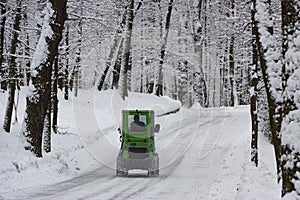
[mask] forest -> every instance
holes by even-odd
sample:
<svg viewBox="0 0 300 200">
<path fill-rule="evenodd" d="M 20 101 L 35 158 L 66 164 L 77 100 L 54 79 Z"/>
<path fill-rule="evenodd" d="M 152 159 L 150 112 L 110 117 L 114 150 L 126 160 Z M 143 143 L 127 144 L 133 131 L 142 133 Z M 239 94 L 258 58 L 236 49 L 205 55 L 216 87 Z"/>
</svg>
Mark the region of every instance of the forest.
<svg viewBox="0 0 300 200">
<path fill-rule="evenodd" d="M 182 106 L 189 107 L 196 103 L 204 108 L 219 107 L 235 107 L 241 105 L 249 105 L 252 126 L 251 154 L 249 158 L 255 166 L 260 165 L 258 141 L 258 134 L 264 135 L 274 147 L 278 183 L 282 184 L 282 197 L 290 193 L 300 194 L 300 15 L 300 0 L 190 0 L 186 1 L 170 0 L 15 0 L 1 0 L 0 29 L 0 72 L 1 92 L 7 95 L 6 110 L 0 110 L 5 114 L 4 122 L 1 126 L 5 132 L 10 133 L 15 120 L 23 121 L 22 134 L 26 140 L 24 148 L 38 157 L 43 157 L 43 153 L 51 152 L 51 134 L 57 133 L 59 111 L 58 92 L 63 92 L 65 100 L 82 95 L 79 91 L 95 87 L 98 92 L 111 89 L 118 90 L 123 100 L 127 97 L 129 91 L 170 97 L 181 102 Z M 19 90 L 27 89 L 25 119 L 18 119 L 14 114 L 18 108 Z"/>
</svg>

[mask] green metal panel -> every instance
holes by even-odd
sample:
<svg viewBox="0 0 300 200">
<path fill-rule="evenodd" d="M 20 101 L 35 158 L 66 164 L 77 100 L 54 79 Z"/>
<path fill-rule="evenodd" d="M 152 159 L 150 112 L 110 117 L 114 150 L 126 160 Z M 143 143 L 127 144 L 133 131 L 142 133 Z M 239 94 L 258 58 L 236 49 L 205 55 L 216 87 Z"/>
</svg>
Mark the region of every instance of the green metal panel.
<svg viewBox="0 0 300 200">
<path fill-rule="evenodd" d="M 128 159 L 129 154 L 128 153 L 129 148 L 131 147 L 142 148 L 146 148 L 150 159 L 151 158 L 153 157 L 155 153 L 155 148 L 154 127 L 154 111 L 152 110 L 138 110 L 139 115 L 142 120 L 146 125 L 146 131 L 140 132 L 134 132 L 130 131 L 128 127 L 133 120 L 133 116 L 138 113 L 137 112 L 136 110 L 123 110 L 122 113 L 122 119 L 123 123 L 122 126 L 123 142 L 122 147 L 123 153 L 123 157 L 124 159 Z"/>
</svg>

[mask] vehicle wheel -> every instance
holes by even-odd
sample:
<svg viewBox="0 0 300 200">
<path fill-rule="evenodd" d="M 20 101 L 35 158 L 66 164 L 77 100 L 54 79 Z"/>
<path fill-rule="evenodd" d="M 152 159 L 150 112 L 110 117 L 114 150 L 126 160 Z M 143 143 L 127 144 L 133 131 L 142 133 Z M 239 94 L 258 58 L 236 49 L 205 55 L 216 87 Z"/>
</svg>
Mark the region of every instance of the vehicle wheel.
<svg viewBox="0 0 300 200">
<path fill-rule="evenodd" d="M 116 175 L 119 177 L 123 177 L 128 176 L 128 171 L 126 171 L 116 170 Z"/>
<path fill-rule="evenodd" d="M 155 159 L 155 168 L 158 172 L 159 166 L 159 159 L 158 154 L 156 154 Z"/>
<path fill-rule="evenodd" d="M 148 171 L 148 176 L 150 177 L 154 177 L 154 171 Z"/>
<path fill-rule="evenodd" d="M 127 168 L 124 168 L 122 160 L 122 155 L 120 152 L 117 159 L 116 168 L 116 175 L 120 177 L 127 176 L 128 174 L 128 170 L 125 169 Z"/>
<path fill-rule="evenodd" d="M 155 154 L 155 155 L 152 161 L 152 165 L 149 171 L 148 172 L 148 176 L 151 177 L 155 177 L 159 176 L 159 159 L 158 154 Z"/>
<path fill-rule="evenodd" d="M 148 171 L 148 176 L 151 177 L 158 177 L 159 175 L 159 170 L 155 170 L 153 171 Z"/>
<path fill-rule="evenodd" d="M 158 169 L 154 171 L 154 177 L 158 177 L 159 175 L 159 170 Z"/>
<path fill-rule="evenodd" d="M 120 170 L 116 170 L 116 176 L 121 177 L 122 176 L 122 172 Z"/>
</svg>

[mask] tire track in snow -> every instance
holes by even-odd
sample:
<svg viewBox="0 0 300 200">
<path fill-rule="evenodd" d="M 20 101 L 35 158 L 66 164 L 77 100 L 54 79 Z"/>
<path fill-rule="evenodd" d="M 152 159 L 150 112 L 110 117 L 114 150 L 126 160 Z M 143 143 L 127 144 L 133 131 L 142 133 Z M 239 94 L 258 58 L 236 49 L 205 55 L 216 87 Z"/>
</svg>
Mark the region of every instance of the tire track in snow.
<svg viewBox="0 0 300 200">
<path fill-rule="evenodd" d="M 174 140 L 172 146 L 176 146 L 181 152 L 182 153 L 173 160 L 170 166 L 165 167 L 168 169 L 163 169 L 163 173 L 159 177 L 153 178 L 145 178 L 141 183 L 140 179 L 135 180 L 132 184 L 128 185 L 128 178 L 135 177 L 129 174 L 129 177 L 124 177 L 124 181 L 122 181 L 116 185 L 115 184 L 114 188 L 118 188 L 121 184 L 121 186 L 126 186 L 125 188 L 119 191 L 111 197 L 105 199 L 127 199 L 132 197 L 137 194 L 141 193 L 153 185 L 155 185 L 162 181 L 166 180 L 174 171 L 181 163 L 184 157 L 184 155 L 190 147 L 191 147 L 197 133 L 191 136 L 194 136 L 192 140 L 188 137 L 185 136 L 190 135 L 188 132 L 183 134 L 179 134 L 177 139 Z M 82 199 L 92 199 L 95 197 L 99 197 L 98 195 L 102 196 L 100 195 L 105 191 L 102 189 L 92 194 L 86 196 Z M 194 126 L 194 122 L 191 122 L 189 118 L 185 119 L 183 124 L 184 124 L 186 128 L 191 126 L 191 130 Z M 210 120 L 198 124 L 198 126 L 201 126 L 210 122 Z M 166 136 L 159 139 L 162 140 L 167 139 L 167 133 Z M 169 129 L 168 133 L 172 133 L 172 128 L 171 130 Z M 183 141 L 185 142 L 175 143 L 179 140 L 179 141 Z M 195 116 L 191 116 L 189 117 L 193 117 Z M 189 141 L 191 141 L 190 143 L 189 145 Z M 181 150 L 184 149 L 183 151 Z"/>
<path fill-rule="evenodd" d="M 220 116 L 210 112 L 207 114 L 211 114 L 211 117 L 205 120 L 198 124 L 197 134 L 189 148 L 185 152 L 179 164 L 173 169 L 171 174 L 175 173 L 174 176 L 171 175 L 167 182 L 162 183 L 157 186 L 153 185 L 152 189 L 148 189 L 150 191 L 154 190 L 154 192 L 147 194 L 146 198 L 156 199 L 160 199 L 166 197 L 171 194 L 173 195 L 173 199 L 180 199 L 189 197 L 193 199 L 206 199 L 209 194 L 207 190 L 213 184 L 217 177 L 216 173 L 211 173 L 211 167 L 218 168 L 218 164 L 213 160 L 215 156 L 211 158 L 206 159 L 199 157 L 199 145 L 201 146 L 204 134 L 209 132 L 211 124 L 216 125 L 222 124 L 224 117 L 222 113 Z M 191 197 L 191 190 L 197 191 L 196 196 L 194 192 Z M 177 190 L 180 189 L 180 195 L 176 194 Z M 183 176 L 177 176 L 183 172 L 184 172 Z M 169 187 L 169 191 L 164 190 Z M 208 141 L 209 140 L 204 140 L 204 143 Z M 219 149 L 216 153 L 219 154 Z M 200 180 L 204 178 L 203 182 Z M 205 175 L 205 177 L 201 177 L 201 176 Z M 137 197 L 132 199 L 138 199 Z M 187 127 L 185 125 L 185 130 Z M 203 130 L 207 129 L 207 131 Z"/>
<path fill-rule="evenodd" d="M 65 196 L 66 196 L 66 193 L 72 193 L 73 190 L 79 189 L 86 185 L 90 184 L 96 181 L 100 180 L 104 182 L 109 182 L 115 177 L 111 176 L 107 176 L 106 174 L 103 174 L 103 170 L 107 167 L 103 166 L 94 170 L 80 175 L 70 179 L 54 184 L 46 186 L 45 186 L 34 191 L 35 192 L 28 197 L 28 198 L 24 196 L 22 199 L 52 199 L 56 197 Z"/>
<path fill-rule="evenodd" d="M 50 189 L 46 187 L 39 193 L 34 193 L 36 198 L 41 199 L 41 194 L 43 199 L 52 199 L 56 198 L 65 199 L 71 199 L 75 197 L 81 199 L 131 199 L 135 197 L 142 197 L 141 195 L 148 194 L 146 195 L 153 194 L 154 197 L 157 197 L 165 191 L 167 195 L 171 195 L 170 191 L 166 191 L 160 186 L 167 186 L 173 183 L 178 185 L 178 178 L 183 181 L 188 177 L 181 177 L 177 174 L 173 175 L 176 171 L 189 166 L 186 176 L 191 175 L 192 177 L 196 170 L 203 170 L 203 158 L 199 164 L 198 159 L 191 159 L 192 163 L 186 162 L 185 158 L 193 156 L 193 152 L 197 150 L 199 153 L 199 146 L 201 143 L 205 131 L 201 131 L 210 127 L 207 124 L 216 125 L 220 124 L 224 116 L 219 117 L 217 111 L 215 116 L 211 118 L 212 111 L 203 113 L 202 119 L 195 122 L 194 118 L 200 117 L 196 114 L 191 114 L 182 119 L 182 124 L 181 129 L 174 140 L 172 140 L 170 144 L 173 148 L 167 150 L 172 154 L 173 158 L 170 163 L 161 170 L 161 176 L 154 178 L 137 178 L 141 176 L 129 175 L 129 177 L 122 178 L 113 176 L 109 176 L 113 170 L 108 169 L 104 166 L 69 180 L 50 186 Z M 175 124 L 179 122 L 173 122 L 170 124 L 171 128 L 162 137 L 158 138 L 161 142 L 166 142 L 170 139 L 168 135 L 173 133 L 172 124 Z M 203 197 L 208 196 L 208 192 L 204 192 L 206 187 L 198 189 L 203 192 Z M 205 186 L 206 182 L 210 185 L 213 184 L 213 180 L 206 180 L 203 186 Z M 184 188 L 180 196 L 187 193 L 187 188 Z M 198 183 L 199 188 L 203 183 Z M 153 192 L 150 188 L 156 189 Z M 207 164 L 207 169 L 211 164 Z"/>
<path fill-rule="evenodd" d="M 116 194 L 112 197 L 109 199 L 129 199 L 141 193 L 148 189 L 152 186 L 154 186 L 163 181 L 167 180 L 174 172 L 177 168 L 182 162 L 182 161 L 185 157 L 185 155 L 193 144 L 197 139 L 195 138 L 200 138 L 200 134 L 198 133 L 198 129 L 196 129 L 196 133 L 191 136 L 194 136 L 190 144 L 186 145 L 190 140 L 190 138 L 185 136 L 190 135 L 188 132 L 181 134 L 177 135 L 179 136 L 172 145 L 178 146 L 177 147 L 177 149 L 180 149 L 182 153 L 177 157 L 176 157 L 174 162 L 165 169 L 163 169 L 164 173 L 163 172 L 164 176 L 159 176 L 157 181 L 145 181 L 139 184 L 140 187 L 134 189 L 133 191 L 132 186 L 132 185 L 128 187 Z M 185 129 L 187 129 L 187 127 L 193 126 L 190 130 L 193 130 L 194 127 L 194 122 L 191 123 L 190 119 L 189 118 L 184 120 L 185 122 Z M 200 127 L 210 123 L 210 119 L 205 121 L 201 123 L 198 123 L 197 127 Z M 176 141 L 180 140 L 179 141 L 180 141 L 184 140 L 185 141 L 180 143 L 179 142 L 180 146 L 176 145 Z M 191 116 L 189 117 L 193 117 L 195 116 Z M 189 122 L 190 121 L 190 123 L 186 123 Z M 135 185 L 134 183 L 133 186 Z"/>
</svg>

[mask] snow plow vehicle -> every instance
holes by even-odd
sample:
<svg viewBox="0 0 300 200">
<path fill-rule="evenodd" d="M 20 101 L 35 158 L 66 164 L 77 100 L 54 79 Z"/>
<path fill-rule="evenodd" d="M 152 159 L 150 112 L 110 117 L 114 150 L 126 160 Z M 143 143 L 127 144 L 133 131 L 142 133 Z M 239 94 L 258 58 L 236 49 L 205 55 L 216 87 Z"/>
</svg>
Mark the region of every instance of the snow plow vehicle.
<svg viewBox="0 0 300 200">
<path fill-rule="evenodd" d="M 116 167 L 116 176 L 127 176 L 129 170 L 137 169 L 148 170 L 148 176 L 155 177 L 159 176 L 159 159 L 158 155 L 155 150 L 155 132 L 159 132 L 160 126 L 161 125 L 153 123 L 155 118 L 153 110 L 122 110 L 122 127 L 119 131 L 121 135 L 120 136 L 121 147 L 117 158 Z"/>
</svg>

